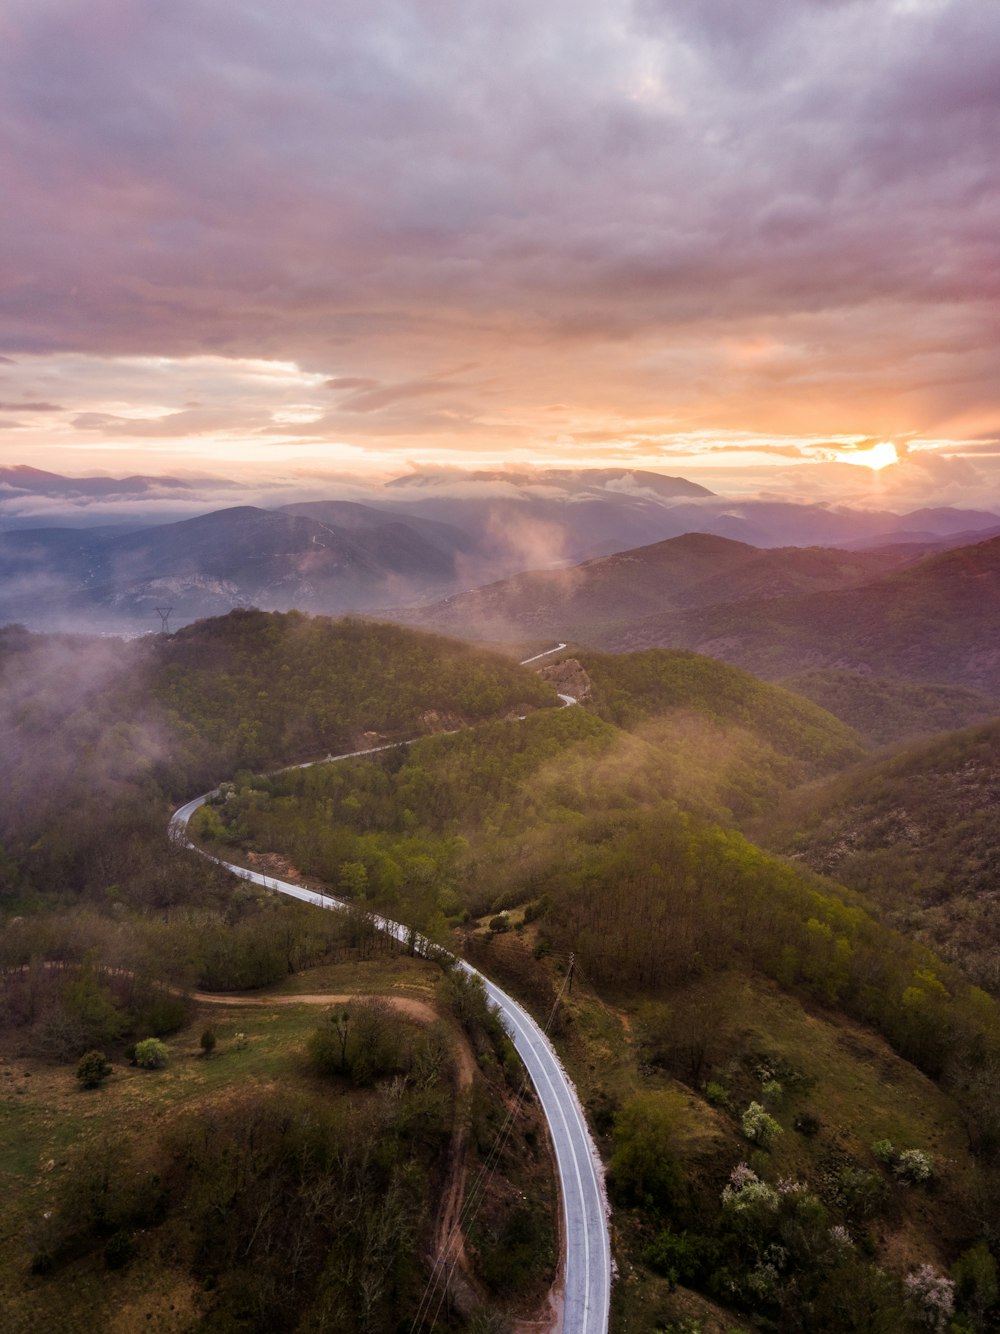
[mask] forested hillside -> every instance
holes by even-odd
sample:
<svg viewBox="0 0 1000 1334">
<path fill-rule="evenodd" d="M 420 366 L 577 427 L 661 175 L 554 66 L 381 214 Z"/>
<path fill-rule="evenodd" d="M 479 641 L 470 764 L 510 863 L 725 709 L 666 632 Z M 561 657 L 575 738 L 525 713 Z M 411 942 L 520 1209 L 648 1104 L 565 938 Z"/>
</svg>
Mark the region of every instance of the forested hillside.
<svg viewBox="0 0 1000 1334">
<path fill-rule="evenodd" d="M 0 740 L 5 762 L 5 798 L 0 815 L 0 839 L 7 848 L 6 893 L 25 882 L 49 893 L 115 882 L 124 844 L 133 845 L 141 834 L 161 842 L 164 804 L 201 791 L 242 768 L 278 765 L 393 737 L 430 732 L 555 703 L 555 692 L 536 676 L 505 659 L 457 643 L 393 626 L 286 614 L 239 611 L 165 635 L 127 642 L 112 639 L 34 635 L 12 626 L 0 633 Z"/>
<path fill-rule="evenodd" d="M 873 676 L 866 673 L 837 668 L 814 670 L 784 679 L 781 684 L 812 701 L 839 718 L 874 745 L 884 746 L 925 735 L 956 730 L 986 721 L 1000 714 L 1000 700 L 967 687 L 944 684 L 927 684 Z"/>
<path fill-rule="evenodd" d="M 620 653 L 653 646 L 684 647 L 714 655 L 772 679 L 819 668 L 836 667 L 913 681 L 959 684 L 995 696 L 1000 692 L 1000 636 L 995 609 L 1000 595 L 1000 537 L 936 555 L 913 566 L 852 588 L 743 602 L 734 601 L 636 620 L 601 632 L 588 642 Z"/>
<path fill-rule="evenodd" d="M 774 1331 L 918 1331 L 945 1306 L 963 1332 L 995 1327 L 1000 1170 L 1000 1012 L 963 972 L 882 917 L 887 905 L 748 842 L 747 829 L 779 828 L 783 812 L 860 801 L 881 781 L 892 810 L 903 792 L 949 793 L 937 856 L 946 879 L 971 783 L 979 796 L 996 740 L 990 727 L 908 753 L 883 772 L 867 768 L 860 735 L 814 702 L 717 661 L 679 650 L 542 659 L 544 679 L 503 658 L 395 627 L 245 611 L 130 645 L 4 632 L 4 733 L 12 764 L 3 886 L 3 1040 L 34 1062 L 70 1062 L 97 1045 L 117 1054 L 147 1034 L 191 1044 L 192 989 L 266 987 L 313 969 L 383 967 L 370 913 L 383 910 L 479 962 L 551 1022 L 608 1161 L 622 1276 L 615 1290 L 614 1330 L 668 1328 L 684 1317 Z M 326 1254 L 328 1236 L 291 1227 L 298 1187 L 313 1108 L 306 1089 L 280 1127 L 264 1109 L 253 1122 L 262 1171 L 283 1201 L 273 1252 L 246 1281 L 246 1262 L 213 1239 L 196 1180 L 229 1181 L 197 1163 L 183 1118 L 158 1144 L 154 1169 L 170 1188 L 157 1221 L 148 1219 L 122 1176 L 105 1214 L 64 1226 L 79 1201 L 56 1198 L 53 1228 L 38 1235 L 39 1266 L 96 1265 L 111 1222 L 158 1265 L 175 1247 L 180 1214 L 195 1218 L 218 1265 L 185 1251 L 185 1275 L 220 1285 L 208 1307 L 257 1331 L 277 1327 L 289 1237 Z M 487 1225 L 469 1234 L 490 1293 L 538 1293 L 530 1256 L 546 1255 L 547 1225 L 517 1177 L 519 1160 L 542 1172 L 536 1128 L 526 1127 Z M 328 886 L 351 903 L 342 918 L 275 901 L 164 840 L 169 801 L 221 783 L 193 823 L 193 833 L 228 856 Z M 383 1142 L 415 1155 L 427 1182 L 439 1180 L 443 1101 L 429 1107 L 409 1058 L 387 1072 L 377 1105 L 394 1108 Z M 347 1169 L 359 1200 L 397 1199 L 392 1225 L 427 1235 L 422 1185 L 379 1160 L 323 1164 L 315 1179 L 336 1193 Z M 494 1085 L 472 1096 L 488 1155 L 491 1099 L 502 1109 L 515 1066 L 497 1032 L 476 1049 Z M 418 1278 L 399 1232 L 393 1284 L 371 1329 L 394 1329 Z M 333 1273 L 311 1262 L 302 1269 L 302 1313 L 339 1294 Z M 234 1103 L 211 1124 L 234 1164 L 247 1105 Z M 280 768 L 304 759 L 423 735 L 416 743 L 333 764 Z M 560 709 L 556 693 L 570 678 L 586 703 Z M 363 1271 L 364 1226 L 344 1236 Z M 50 1143 L 41 1104 L 31 1143 Z M 991 856 L 985 814 L 978 829 L 985 869 Z M 259 1235 L 249 1222 L 241 1246 L 253 1256 Z M 322 1131 L 333 1144 L 351 1117 Z"/>
<path fill-rule="evenodd" d="M 758 835 L 772 846 L 866 894 L 889 918 L 944 954 L 980 984 L 1000 993 L 1000 725 L 997 721 L 912 746 L 893 757 L 866 765 L 846 776 L 790 796 L 759 825 Z"/>
<path fill-rule="evenodd" d="M 363 910 L 326 915 L 243 884 L 166 838 L 171 804 L 233 773 L 502 717 L 556 711 L 553 687 L 506 659 L 397 627 L 239 611 L 166 637 L 133 642 L 31 635 L 14 627 L 0 634 L 0 713 L 7 778 L 0 884 L 0 1297 L 5 1328 L 74 1331 L 85 1308 L 98 1328 L 202 1328 L 220 1331 L 396 1331 L 428 1300 L 433 1314 L 443 1295 L 427 1288 L 430 1265 L 461 1206 L 465 1172 L 475 1184 L 450 1330 L 493 1326 L 543 1303 L 557 1253 L 554 1188 L 541 1113 L 518 1097 L 523 1073 L 483 994 L 437 966 L 400 958 Z M 309 1014 L 259 989 L 289 986 L 306 973 L 323 1006 Z M 237 1015 L 212 1003 L 217 992 L 258 992 Z"/>
<path fill-rule="evenodd" d="M 202 816 L 201 833 L 238 856 L 273 850 L 354 900 L 415 922 L 439 939 L 459 939 L 480 965 L 513 981 L 544 1014 L 572 953 L 583 996 L 564 1013 L 564 1037 L 608 1157 L 622 1241 L 634 1277 L 617 1292 L 621 1328 L 643 1328 L 659 1273 L 769 1328 L 783 1330 L 918 1329 L 921 1319 L 911 1277 L 922 1265 L 955 1296 L 944 1275 L 952 1264 L 966 1290 L 967 1328 L 978 1329 L 989 1305 L 998 1196 L 1000 1015 L 994 1002 L 925 947 L 880 922 L 863 897 L 761 852 L 731 827 L 738 813 L 775 799 L 783 770 L 789 784 L 858 755 L 851 733 L 791 695 L 682 653 L 620 659 L 582 658 L 593 687 L 593 711 L 576 708 L 433 739 L 371 759 L 242 780 Z M 746 785 L 749 772 L 767 775 L 755 793 Z"/>
</svg>

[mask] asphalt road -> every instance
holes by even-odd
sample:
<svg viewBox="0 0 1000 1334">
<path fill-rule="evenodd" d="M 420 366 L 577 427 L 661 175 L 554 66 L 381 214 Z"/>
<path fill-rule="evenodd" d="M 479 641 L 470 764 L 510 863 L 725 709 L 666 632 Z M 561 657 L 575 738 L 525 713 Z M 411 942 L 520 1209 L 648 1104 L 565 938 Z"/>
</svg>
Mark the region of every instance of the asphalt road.
<svg viewBox="0 0 1000 1334">
<path fill-rule="evenodd" d="M 520 1004 L 480 972 L 490 1000 L 497 1006 L 530 1078 L 545 1115 L 555 1151 L 563 1204 L 565 1243 L 563 1334 L 606 1334 L 608 1329 L 612 1268 L 603 1169 L 575 1089 L 542 1029 Z M 349 906 L 342 900 L 212 857 L 213 861 L 246 880 L 321 908 L 342 910 Z M 171 837 L 201 852 L 187 837 L 187 825 L 194 812 L 214 795 L 208 792 L 177 809 L 170 822 Z M 373 920 L 380 930 L 424 953 L 439 949 L 404 925 L 376 916 Z M 390 747 L 383 746 L 332 757 L 320 763 L 377 753 Z M 457 965 L 472 976 L 479 972 L 461 959 Z M 566 707 L 577 702 L 570 696 L 560 695 Z"/>
</svg>

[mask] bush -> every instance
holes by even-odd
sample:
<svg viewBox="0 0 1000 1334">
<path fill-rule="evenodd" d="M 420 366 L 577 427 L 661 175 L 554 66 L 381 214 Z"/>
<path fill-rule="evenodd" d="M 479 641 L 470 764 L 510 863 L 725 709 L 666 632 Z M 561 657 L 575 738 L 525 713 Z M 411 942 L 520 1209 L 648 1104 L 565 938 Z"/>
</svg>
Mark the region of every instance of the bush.
<svg viewBox="0 0 1000 1334">
<path fill-rule="evenodd" d="M 137 1043 L 135 1047 L 135 1063 L 143 1069 L 158 1069 L 163 1067 L 167 1064 L 168 1056 L 168 1048 L 159 1038 L 151 1037 Z"/>
<path fill-rule="evenodd" d="M 705 1091 L 707 1100 L 712 1106 L 720 1109 L 732 1111 L 733 1107 L 730 1096 L 726 1088 L 717 1082 L 709 1081 Z"/>
<path fill-rule="evenodd" d="M 698 1276 L 703 1266 L 702 1261 L 705 1244 L 703 1239 L 693 1237 L 686 1233 L 676 1233 L 666 1230 L 659 1232 L 643 1253 L 643 1260 L 650 1268 L 664 1276 L 672 1287 L 679 1283 L 688 1284 Z"/>
<path fill-rule="evenodd" d="M 104 1256 L 105 1264 L 108 1269 L 116 1270 L 125 1267 L 133 1255 L 134 1247 L 132 1240 L 128 1233 L 120 1231 L 113 1234 L 108 1240 L 104 1249 Z"/>
<path fill-rule="evenodd" d="M 890 1140 L 886 1139 L 881 1139 L 873 1142 L 871 1147 L 873 1153 L 877 1160 L 885 1166 L 891 1168 L 895 1166 L 897 1155 L 896 1151 Z"/>
<path fill-rule="evenodd" d="M 753 1100 L 743 1114 L 741 1121 L 742 1130 L 747 1139 L 765 1149 L 783 1132 L 778 1122 L 768 1114 L 760 1103 Z"/>
<path fill-rule="evenodd" d="M 209 1027 L 203 1031 L 200 1040 L 200 1046 L 204 1056 L 210 1057 L 217 1044 L 217 1040 L 213 1029 Z"/>
<path fill-rule="evenodd" d="M 954 1283 L 928 1264 L 924 1264 L 907 1276 L 904 1282 L 908 1305 L 919 1327 L 935 1331 L 947 1331 L 954 1309 Z"/>
<path fill-rule="evenodd" d="M 111 1072 L 113 1067 L 107 1062 L 104 1052 L 93 1050 L 86 1053 L 81 1059 L 77 1067 L 76 1076 L 83 1088 L 91 1089 L 98 1087 Z"/>
<path fill-rule="evenodd" d="M 932 1178 L 934 1169 L 933 1159 L 930 1154 L 918 1149 L 908 1149 L 899 1153 L 894 1169 L 897 1176 L 907 1184 L 924 1184 Z"/>
</svg>

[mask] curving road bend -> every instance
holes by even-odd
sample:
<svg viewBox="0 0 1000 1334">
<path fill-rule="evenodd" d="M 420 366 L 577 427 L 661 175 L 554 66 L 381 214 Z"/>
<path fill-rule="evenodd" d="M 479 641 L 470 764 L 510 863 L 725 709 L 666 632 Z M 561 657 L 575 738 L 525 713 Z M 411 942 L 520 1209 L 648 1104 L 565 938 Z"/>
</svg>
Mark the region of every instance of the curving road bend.
<svg viewBox="0 0 1000 1334">
<path fill-rule="evenodd" d="M 462 959 L 456 965 L 470 975 L 482 976 L 490 1001 L 497 1006 L 534 1087 L 546 1118 L 555 1152 L 562 1196 L 565 1243 L 563 1334 L 608 1334 L 612 1269 L 607 1201 L 602 1165 L 580 1105 L 579 1098 L 552 1045 L 538 1024 L 517 1001 Z M 215 793 L 208 792 L 190 801 L 174 812 L 169 825 L 171 837 L 243 879 L 324 909 L 346 910 L 347 902 L 234 864 L 204 852 L 188 839 L 187 822 Z M 375 915 L 373 922 L 378 929 L 424 954 L 445 952 L 403 924 Z M 379 746 L 311 762 L 322 763 L 374 754 L 392 748 Z M 560 694 L 565 708 L 578 702 L 571 696 Z"/>
</svg>

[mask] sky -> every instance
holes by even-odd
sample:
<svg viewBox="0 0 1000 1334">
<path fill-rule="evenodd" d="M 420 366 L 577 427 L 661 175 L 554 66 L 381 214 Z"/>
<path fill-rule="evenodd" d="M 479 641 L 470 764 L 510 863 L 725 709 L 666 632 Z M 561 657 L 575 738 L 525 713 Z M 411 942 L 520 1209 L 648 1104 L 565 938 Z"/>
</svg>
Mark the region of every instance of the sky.
<svg viewBox="0 0 1000 1334">
<path fill-rule="evenodd" d="M 907 503 L 1000 503 L 1000 78 L 1000 5 L 981 0 L 368 0 L 29 0 L 4 0 L 0 21 L 0 460 L 70 473 L 215 475 L 280 483 L 398 475 L 416 467 L 635 466 L 693 478 L 715 490 Z"/>
</svg>

